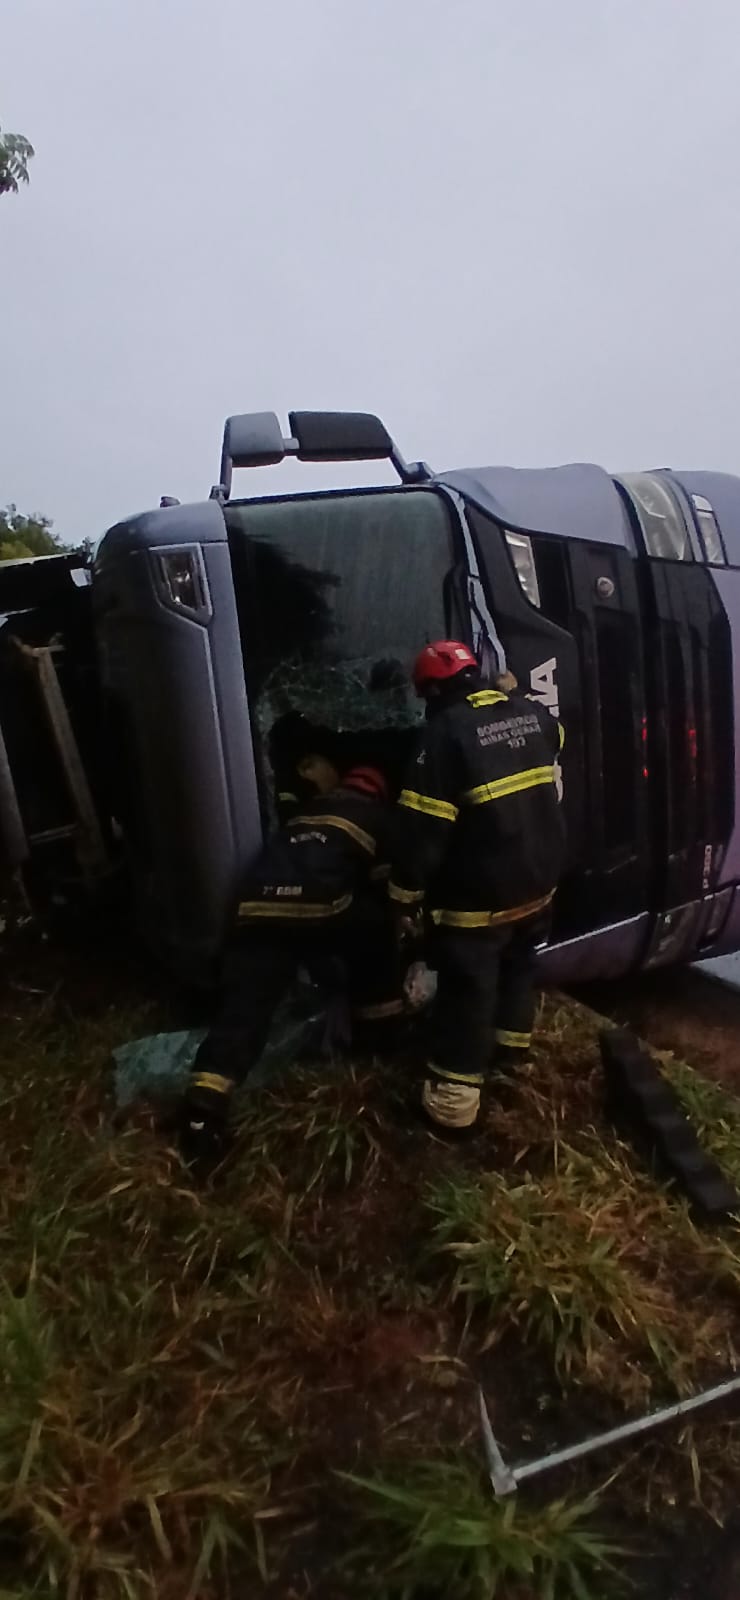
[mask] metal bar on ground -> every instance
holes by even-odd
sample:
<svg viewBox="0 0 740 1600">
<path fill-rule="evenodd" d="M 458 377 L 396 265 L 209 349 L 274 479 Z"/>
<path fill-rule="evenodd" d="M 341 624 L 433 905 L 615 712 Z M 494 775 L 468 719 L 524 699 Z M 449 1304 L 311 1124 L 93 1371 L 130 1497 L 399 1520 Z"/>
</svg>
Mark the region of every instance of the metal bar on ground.
<svg viewBox="0 0 740 1600">
<path fill-rule="evenodd" d="M 482 1388 L 478 1387 L 479 1407 L 481 1425 L 489 1473 L 494 1491 L 497 1497 L 515 1492 L 517 1487 L 516 1479 L 505 1463 L 493 1431 Z"/>
<path fill-rule="evenodd" d="M 740 1391 L 740 1377 L 736 1377 L 701 1393 L 652 1413 L 530 1462 L 510 1469 L 506 1464 L 494 1435 L 483 1393 L 479 1390 L 481 1421 L 488 1465 L 494 1492 L 499 1496 L 514 1492 L 520 1483 L 613 1444 L 622 1442 L 646 1433 L 663 1424 L 693 1413 Z"/>
</svg>

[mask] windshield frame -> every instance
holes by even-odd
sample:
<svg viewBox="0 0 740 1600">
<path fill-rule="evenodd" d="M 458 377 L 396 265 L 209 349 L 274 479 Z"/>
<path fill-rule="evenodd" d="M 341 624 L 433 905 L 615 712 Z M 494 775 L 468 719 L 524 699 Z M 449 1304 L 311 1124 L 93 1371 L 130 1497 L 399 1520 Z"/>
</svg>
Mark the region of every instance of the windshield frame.
<svg viewBox="0 0 740 1600">
<path fill-rule="evenodd" d="M 267 666 L 251 633 L 255 602 L 243 588 L 249 577 L 250 548 L 249 511 L 268 506 L 302 507 L 315 504 L 390 499 L 398 505 L 400 496 L 433 496 L 443 514 L 448 543 L 448 560 L 441 582 L 437 612 L 430 627 L 413 645 L 414 651 L 436 636 L 444 613 L 443 636 L 458 636 L 473 645 L 474 625 L 469 596 L 469 567 L 463 535 L 449 496 L 442 487 L 426 483 L 417 485 L 364 486 L 246 497 L 228 502 L 224 509 L 231 553 L 245 677 L 250 704 L 255 758 L 263 814 L 274 818 L 274 796 L 280 786 L 270 756 L 270 734 L 282 716 L 273 716 L 267 725 L 263 720 L 264 698 L 274 667 Z M 376 663 L 391 658 L 400 665 L 400 653 L 392 648 L 397 641 L 389 640 L 388 651 L 373 651 L 370 656 L 346 656 L 339 650 L 336 666 L 341 671 L 346 662 L 347 678 L 352 676 L 352 663 L 356 661 L 361 669 L 374 659 Z M 408 589 L 409 559 L 402 557 L 386 589 L 398 598 Z M 412 655 L 405 651 L 403 660 L 405 692 L 410 710 L 415 704 L 409 686 Z M 423 719 L 423 706 L 419 702 L 418 715 L 403 724 L 410 740 Z M 282 545 L 277 528 L 274 543 L 277 553 L 285 556 L 285 544 L 294 555 L 301 536 Z M 341 733 L 357 735 L 379 731 L 375 722 L 365 730 L 356 723 L 355 728 L 340 726 Z M 437 509 L 437 526 L 431 529 L 435 553 L 442 520 Z M 323 647 L 317 635 L 316 662 L 319 671 Z M 392 722 L 386 731 L 401 734 L 401 723 Z M 379 615 L 380 605 L 371 601 L 373 619 Z M 417 523 L 413 534 L 418 540 L 421 526 Z M 351 568 L 345 568 L 340 576 L 345 581 Z M 263 543 L 270 546 L 263 524 Z M 338 721 L 329 714 L 327 724 Z M 403 552 L 403 534 L 398 545 Z"/>
</svg>

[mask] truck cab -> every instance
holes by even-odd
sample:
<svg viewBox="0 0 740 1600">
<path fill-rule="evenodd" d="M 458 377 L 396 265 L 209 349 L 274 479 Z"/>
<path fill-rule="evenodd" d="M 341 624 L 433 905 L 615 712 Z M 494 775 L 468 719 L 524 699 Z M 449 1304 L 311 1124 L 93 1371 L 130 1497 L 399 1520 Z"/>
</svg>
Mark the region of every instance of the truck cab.
<svg viewBox="0 0 740 1600">
<path fill-rule="evenodd" d="M 424 711 L 410 689 L 409 665 L 426 642 L 458 636 L 474 649 L 486 676 L 507 667 L 565 726 L 562 783 L 570 851 L 542 973 L 560 983 L 719 954 L 740 946 L 740 834 L 736 826 L 736 692 L 740 692 L 740 479 L 667 470 L 614 476 L 588 463 L 536 470 L 502 467 L 436 472 L 423 463 L 407 464 L 379 418 L 364 414 L 292 412 L 286 436 L 272 412 L 231 417 L 225 427 L 219 482 L 201 504 L 168 503 L 113 526 L 97 547 L 90 586 L 110 812 L 130 864 L 141 929 L 160 956 L 189 979 L 207 981 L 218 961 L 236 882 L 280 814 L 281 796 L 297 783 L 297 758 L 317 742 L 338 761 L 379 760 L 397 786 Z M 399 481 L 391 487 L 235 497 L 234 471 L 278 462 L 288 455 L 303 461 L 389 460 Z"/>
</svg>

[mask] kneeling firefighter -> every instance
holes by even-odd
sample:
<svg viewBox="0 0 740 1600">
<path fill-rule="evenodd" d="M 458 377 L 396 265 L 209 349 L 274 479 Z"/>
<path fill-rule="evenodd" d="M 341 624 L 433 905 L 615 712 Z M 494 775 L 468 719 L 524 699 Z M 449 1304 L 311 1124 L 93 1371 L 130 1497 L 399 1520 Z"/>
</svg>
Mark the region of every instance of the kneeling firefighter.
<svg viewBox="0 0 740 1600">
<path fill-rule="evenodd" d="M 226 954 L 222 997 L 215 1021 L 198 1051 L 183 1104 L 181 1135 L 184 1152 L 189 1159 L 217 1156 L 224 1139 L 232 1093 L 261 1056 L 276 1008 L 299 967 L 340 958 L 346 970 L 353 1015 L 370 1044 L 379 1042 L 374 1035 L 403 1013 L 400 961 L 392 910 L 379 880 L 388 874 L 390 829 L 395 820 L 383 775 L 373 767 L 355 767 L 339 782 L 337 770 L 323 756 L 309 756 L 300 763 L 301 776 L 318 792 L 267 843 L 242 886 L 235 928 Z"/>
<path fill-rule="evenodd" d="M 423 1106 L 433 1123 L 452 1129 L 468 1128 L 476 1121 L 487 1068 L 506 1070 L 527 1059 L 535 1010 L 534 977 L 537 945 L 547 936 L 550 906 L 564 862 L 564 825 L 556 791 L 556 768 L 563 741 L 562 727 L 538 701 L 483 686 L 476 659 L 466 645 L 450 640 L 426 646 L 414 665 L 414 686 L 426 702 L 426 727 L 399 800 L 399 826 L 388 891 L 398 910 L 408 913 L 425 901 L 431 933 L 429 961 L 438 974 L 433 1054 L 423 1092 Z"/>
</svg>

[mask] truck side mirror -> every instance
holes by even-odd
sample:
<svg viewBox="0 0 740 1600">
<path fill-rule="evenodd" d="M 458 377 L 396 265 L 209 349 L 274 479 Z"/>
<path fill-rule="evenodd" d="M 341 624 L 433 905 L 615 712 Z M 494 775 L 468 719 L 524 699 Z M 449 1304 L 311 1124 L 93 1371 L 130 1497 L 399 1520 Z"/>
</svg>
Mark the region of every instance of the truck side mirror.
<svg viewBox="0 0 740 1600">
<path fill-rule="evenodd" d="M 298 445 L 297 456 L 303 462 L 389 459 L 394 453 L 393 440 L 379 418 L 372 414 L 335 412 L 293 411 L 288 414 L 291 431 Z"/>
<path fill-rule="evenodd" d="M 370 413 L 294 411 L 289 413 L 290 435 L 283 438 L 280 422 L 274 412 L 259 412 L 235 415 L 228 418 L 224 430 L 219 483 L 212 488 L 210 497 L 224 503 L 230 497 L 233 469 L 278 464 L 288 455 L 310 462 L 390 460 L 403 483 L 427 481 L 433 475 L 425 463 L 406 463 L 380 418 Z"/>
</svg>

